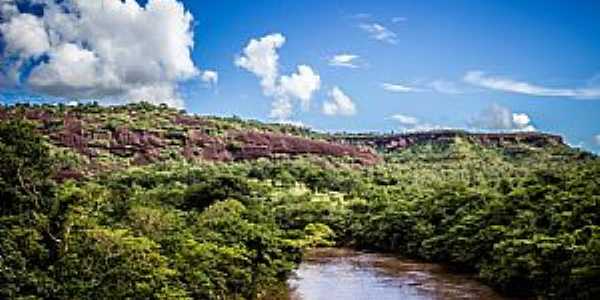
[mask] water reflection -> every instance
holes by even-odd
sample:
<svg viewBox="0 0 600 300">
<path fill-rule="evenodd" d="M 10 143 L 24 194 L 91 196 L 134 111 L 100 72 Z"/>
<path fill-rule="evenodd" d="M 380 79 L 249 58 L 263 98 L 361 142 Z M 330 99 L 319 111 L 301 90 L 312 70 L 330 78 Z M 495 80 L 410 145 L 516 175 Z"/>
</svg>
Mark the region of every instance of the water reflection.
<svg viewBox="0 0 600 300">
<path fill-rule="evenodd" d="M 292 293 L 291 300 L 326 300 L 339 299 L 378 300 L 404 299 L 408 300 L 441 299 L 472 299 L 503 300 L 510 299 L 501 296 L 488 287 L 466 275 L 453 274 L 443 267 L 439 265 L 401 259 L 386 255 L 357 252 L 346 249 L 318 249 L 310 252 L 289 282 Z"/>
</svg>

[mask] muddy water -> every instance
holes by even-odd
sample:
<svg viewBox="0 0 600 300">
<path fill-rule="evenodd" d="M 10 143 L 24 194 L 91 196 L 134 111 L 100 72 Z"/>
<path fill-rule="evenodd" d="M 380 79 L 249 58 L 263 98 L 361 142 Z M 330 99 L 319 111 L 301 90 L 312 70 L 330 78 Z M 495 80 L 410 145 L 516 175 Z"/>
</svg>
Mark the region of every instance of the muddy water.
<svg viewBox="0 0 600 300">
<path fill-rule="evenodd" d="M 292 293 L 291 300 L 332 300 L 341 299 L 374 300 L 402 299 L 406 300 L 445 299 L 443 300 L 464 299 L 504 300 L 510 298 L 503 297 L 484 285 L 469 276 L 452 273 L 440 265 L 401 259 L 386 255 L 358 252 L 346 249 L 327 249 L 313 250 L 307 254 L 304 261 L 288 282 Z"/>
</svg>

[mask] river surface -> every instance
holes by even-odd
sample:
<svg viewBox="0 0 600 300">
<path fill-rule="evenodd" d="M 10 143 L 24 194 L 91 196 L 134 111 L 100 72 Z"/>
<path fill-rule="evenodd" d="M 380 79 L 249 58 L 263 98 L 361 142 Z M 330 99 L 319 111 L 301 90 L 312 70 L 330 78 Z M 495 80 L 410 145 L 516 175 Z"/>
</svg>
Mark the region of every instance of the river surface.
<svg viewBox="0 0 600 300">
<path fill-rule="evenodd" d="M 290 300 L 389 300 L 393 299 L 418 300 L 445 299 L 443 300 L 462 299 L 503 300 L 509 299 L 498 294 L 469 275 L 453 273 L 441 265 L 403 259 L 388 255 L 359 252 L 347 249 L 324 248 L 310 251 L 298 269 L 288 282 L 291 292 Z"/>
</svg>

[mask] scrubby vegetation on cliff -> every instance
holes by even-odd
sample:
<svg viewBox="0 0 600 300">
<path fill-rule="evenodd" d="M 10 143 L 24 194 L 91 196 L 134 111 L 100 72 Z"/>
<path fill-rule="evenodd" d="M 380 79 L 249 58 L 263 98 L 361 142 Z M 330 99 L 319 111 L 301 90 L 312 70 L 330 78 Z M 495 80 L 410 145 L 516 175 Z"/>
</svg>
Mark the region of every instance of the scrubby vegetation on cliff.
<svg viewBox="0 0 600 300">
<path fill-rule="evenodd" d="M 20 107 L 1 110 L 0 132 L 0 299 L 246 299 L 283 297 L 286 277 L 301 259 L 303 248 L 325 245 L 341 245 L 388 252 L 449 264 L 473 273 L 503 292 L 521 295 L 537 295 L 557 299 L 597 299 L 600 294 L 600 161 L 596 156 L 555 143 L 540 145 L 519 141 L 505 145 L 485 145 L 459 135 L 446 142 L 420 142 L 405 148 L 376 153 L 373 149 L 331 142 L 335 138 L 288 126 L 265 125 L 230 119 L 188 117 L 170 109 L 141 105 L 110 108 L 93 107 Z M 208 144 L 195 144 L 192 131 L 207 129 L 201 134 L 220 140 L 231 157 L 219 160 L 204 156 Z M 235 153 L 250 145 L 266 145 L 270 154 L 239 158 Z M 146 146 L 164 143 L 155 159 L 139 160 Z M 105 146 L 90 137 L 100 130 L 110 134 Z M 275 147 L 272 139 L 261 140 L 267 135 L 284 139 Z M 187 155 L 190 142 L 199 153 Z M 156 131 L 156 142 L 143 134 Z M 284 152 L 271 151 L 278 147 L 297 150 Z M 126 139 L 119 133 L 127 128 Z M 99 151 L 95 157 L 86 151 Z"/>
</svg>

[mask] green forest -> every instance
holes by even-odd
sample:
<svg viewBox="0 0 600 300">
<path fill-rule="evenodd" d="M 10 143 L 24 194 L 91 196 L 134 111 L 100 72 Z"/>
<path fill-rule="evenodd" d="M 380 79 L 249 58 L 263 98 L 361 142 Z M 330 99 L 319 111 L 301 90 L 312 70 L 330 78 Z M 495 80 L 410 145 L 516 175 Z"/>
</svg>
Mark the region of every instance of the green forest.
<svg viewBox="0 0 600 300">
<path fill-rule="evenodd" d="M 487 147 L 459 137 L 446 144 L 421 143 L 400 151 L 380 151 L 382 161 L 365 166 L 343 157 L 308 154 L 285 157 L 226 161 L 192 161 L 174 155 L 145 164 L 132 164 L 117 160 L 124 167 L 91 172 L 75 178 L 58 178 L 56 173 L 66 168 L 88 168 L 90 164 L 71 148 L 55 146 L 35 122 L 23 117 L 10 117 L 0 123 L 0 299 L 286 299 L 286 279 L 301 261 L 305 249 L 324 246 L 351 247 L 447 264 L 460 271 L 476 274 L 481 281 L 510 296 L 538 296 L 542 299 L 600 299 L 600 160 L 596 155 L 565 146 L 549 146 L 515 153 L 499 147 Z M 317 134 L 235 120 L 212 120 L 242 130 L 276 130 L 313 139 L 324 138 Z"/>
</svg>

